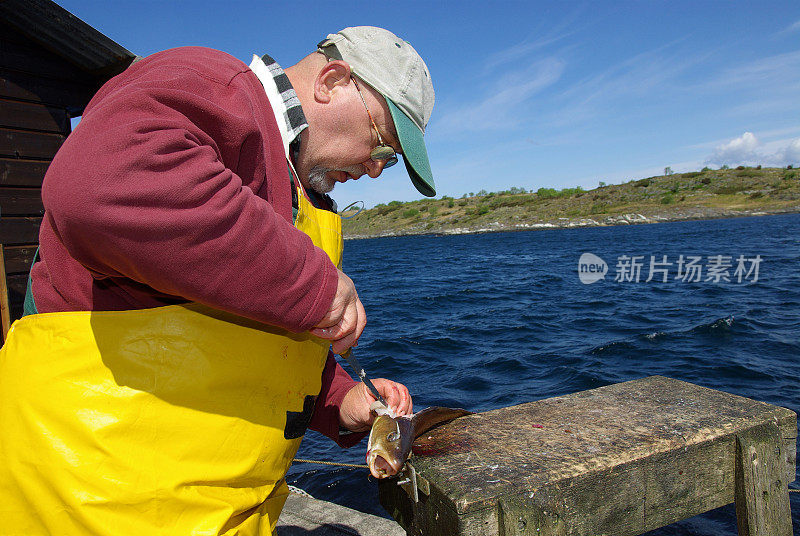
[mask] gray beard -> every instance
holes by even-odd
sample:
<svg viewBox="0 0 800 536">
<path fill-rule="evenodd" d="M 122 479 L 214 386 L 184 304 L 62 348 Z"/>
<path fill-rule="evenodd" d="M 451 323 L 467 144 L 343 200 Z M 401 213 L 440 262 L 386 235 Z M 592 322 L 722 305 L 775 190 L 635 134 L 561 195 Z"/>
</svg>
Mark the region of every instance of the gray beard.
<svg viewBox="0 0 800 536">
<path fill-rule="evenodd" d="M 310 188 L 318 193 L 324 194 L 333 190 L 337 181 L 326 177 L 326 174 L 333 170 L 319 166 L 315 166 L 310 170 L 308 180 Z"/>
<path fill-rule="evenodd" d="M 360 176 L 363 172 L 363 166 L 355 165 L 344 168 L 327 168 L 320 166 L 315 166 L 309 171 L 308 182 L 311 189 L 318 193 L 325 194 L 333 190 L 338 181 L 326 177 L 326 173 L 333 171 L 342 171 L 353 176 Z"/>
</svg>

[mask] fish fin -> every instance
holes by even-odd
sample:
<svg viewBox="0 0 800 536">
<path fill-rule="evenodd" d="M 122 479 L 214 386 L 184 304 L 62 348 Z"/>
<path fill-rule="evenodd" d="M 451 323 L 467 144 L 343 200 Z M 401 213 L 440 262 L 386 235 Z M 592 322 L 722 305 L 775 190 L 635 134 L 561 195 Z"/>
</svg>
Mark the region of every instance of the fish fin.
<svg viewBox="0 0 800 536">
<path fill-rule="evenodd" d="M 460 408 L 448 408 L 433 406 L 414 414 L 412 418 L 412 423 L 415 439 L 424 433 L 439 425 L 446 423 L 463 416 L 469 415 L 474 413 Z"/>
</svg>

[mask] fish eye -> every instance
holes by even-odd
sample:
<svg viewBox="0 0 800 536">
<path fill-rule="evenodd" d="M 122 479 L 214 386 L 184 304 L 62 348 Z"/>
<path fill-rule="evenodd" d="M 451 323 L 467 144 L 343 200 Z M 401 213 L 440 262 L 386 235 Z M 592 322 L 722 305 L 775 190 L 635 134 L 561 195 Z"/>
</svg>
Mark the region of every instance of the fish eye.
<svg viewBox="0 0 800 536">
<path fill-rule="evenodd" d="M 399 437 L 399 433 L 395 431 L 391 431 L 387 436 L 387 441 L 391 441 L 390 442 L 397 440 Z"/>
</svg>

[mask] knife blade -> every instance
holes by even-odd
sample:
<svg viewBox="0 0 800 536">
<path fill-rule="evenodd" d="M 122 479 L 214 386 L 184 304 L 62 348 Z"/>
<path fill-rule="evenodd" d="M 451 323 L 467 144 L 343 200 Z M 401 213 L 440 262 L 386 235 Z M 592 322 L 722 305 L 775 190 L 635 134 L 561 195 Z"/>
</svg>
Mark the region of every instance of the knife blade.
<svg viewBox="0 0 800 536">
<path fill-rule="evenodd" d="M 387 408 L 389 408 L 388 404 L 371 381 L 367 376 L 365 370 L 360 365 L 358 361 L 352 353 L 352 348 L 348 348 L 346 351 L 341 353 L 340 357 L 347 361 L 350 366 L 360 379 L 377 399 L 379 401 Z"/>
</svg>

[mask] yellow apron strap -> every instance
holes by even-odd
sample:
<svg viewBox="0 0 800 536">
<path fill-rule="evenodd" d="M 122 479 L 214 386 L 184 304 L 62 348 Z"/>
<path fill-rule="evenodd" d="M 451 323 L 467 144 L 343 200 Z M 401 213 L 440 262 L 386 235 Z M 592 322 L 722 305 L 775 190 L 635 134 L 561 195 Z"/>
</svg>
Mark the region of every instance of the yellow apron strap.
<svg viewBox="0 0 800 536">
<path fill-rule="evenodd" d="M 195 304 L 132 311 L 31 314 L 14 323 L 0 354 L 0 514 L 4 534 L 123 535 L 233 534 L 252 535 L 272 533 L 289 490 L 284 479 L 312 413 L 329 347 L 327 342 L 305 334 L 295 334 Z M 296 226 L 327 252 L 334 263 L 341 266 L 342 238 L 338 214 L 315 209 L 302 194 Z"/>
<path fill-rule="evenodd" d="M 341 227 L 341 218 L 337 213 L 315 208 L 303 193 L 298 188 L 298 214 L 294 225 L 310 236 L 316 245 L 326 251 L 334 264 L 340 269 L 342 265 L 343 237 Z"/>
</svg>

